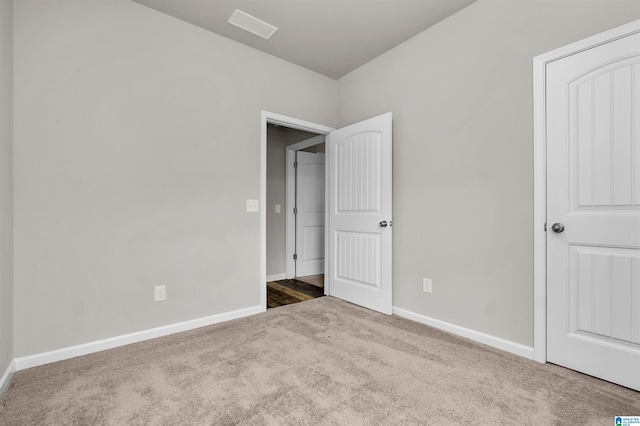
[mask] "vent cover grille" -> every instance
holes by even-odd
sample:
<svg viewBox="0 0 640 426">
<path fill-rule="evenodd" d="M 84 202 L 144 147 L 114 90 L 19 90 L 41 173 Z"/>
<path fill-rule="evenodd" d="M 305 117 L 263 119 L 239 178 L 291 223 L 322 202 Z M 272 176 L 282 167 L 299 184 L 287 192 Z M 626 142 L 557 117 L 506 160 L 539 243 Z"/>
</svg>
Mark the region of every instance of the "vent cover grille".
<svg viewBox="0 0 640 426">
<path fill-rule="evenodd" d="M 254 17 L 246 13 L 236 9 L 228 20 L 229 23 L 265 39 L 269 39 L 278 29 L 278 28 Z"/>
</svg>

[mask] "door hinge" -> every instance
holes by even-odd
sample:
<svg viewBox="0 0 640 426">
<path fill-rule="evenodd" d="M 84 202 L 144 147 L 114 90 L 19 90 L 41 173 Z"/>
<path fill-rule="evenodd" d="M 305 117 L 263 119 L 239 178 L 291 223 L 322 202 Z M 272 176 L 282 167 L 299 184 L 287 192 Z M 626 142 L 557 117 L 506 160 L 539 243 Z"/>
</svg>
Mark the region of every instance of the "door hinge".
<svg viewBox="0 0 640 426">
<path fill-rule="evenodd" d="M 544 230 L 546 233 L 547 229 L 547 223 L 545 223 L 544 226 Z"/>
<path fill-rule="evenodd" d="M 295 167 L 293 168 L 297 168 L 298 164 L 297 162 L 298 161 L 294 162 L 293 166 Z"/>
<path fill-rule="evenodd" d="M 293 254 L 293 259 L 296 260 L 297 260 L 297 254 Z"/>
<path fill-rule="evenodd" d="M 297 214 L 297 209 L 298 208 L 294 207 L 293 212 L 294 215 Z"/>
</svg>

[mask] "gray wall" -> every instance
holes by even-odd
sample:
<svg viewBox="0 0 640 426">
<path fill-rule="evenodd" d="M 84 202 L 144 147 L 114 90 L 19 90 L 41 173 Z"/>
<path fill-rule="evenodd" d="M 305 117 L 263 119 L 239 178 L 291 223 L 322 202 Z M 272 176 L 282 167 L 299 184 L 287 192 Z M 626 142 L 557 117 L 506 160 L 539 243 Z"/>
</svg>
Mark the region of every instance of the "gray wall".
<svg viewBox="0 0 640 426">
<path fill-rule="evenodd" d="M 547 1 L 543 0 L 480 0 L 339 80 L 339 125 L 345 125 L 388 111 L 394 113 L 394 247 L 394 305 L 411 311 L 526 345 L 533 346 L 533 238 L 532 57 L 639 18 L 640 2 L 608 0 Z M 433 278 L 433 294 L 422 293 L 422 277 Z"/>
<path fill-rule="evenodd" d="M 45 1 L 21 0 L 15 4 L 15 275 L 15 357 L 19 357 L 132 332 L 258 305 L 260 292 L 259 214 L 245 212 L 245 199 L 260 197 L 260 110 L 266 110 L 332 126 L 336 123 L 337 82 L 127 0 L 85 0 Z M 153 285 L 167 285 L 167 302 L 153 303 Z"/>
<path fill-rule="evenodd" d="M 314 137 L 315 134 L 294 129 L 269 125 L 267 129 L 267 184 L 266 239 L 267 249 L 266 263 L 267 275 L 277 275 L 286 273 L 286 146 Z M 275 213 L 275 204 L 281 204 L 281 213 Z"/>
<path fill-rule="evenodd" d="M 12 155 L 13 121 L 12 115 L 13 93 L 13 54 L 12 50 L 13 30 L 13 21 L 12 0 L 0 0 L 0 377 L 4 374 L 13 358 L 13 200 Z"/>
<path fill-rule="evenodd" d="M 10 100 L 0 92 L 0 191 L 0 248 L 9 254 L 0 258 L 0 369 L 9 359 L 259 304 L 259 215 L 244 213 L 245 199 L 259 197 L 259 117 L 262 109 L 332 126 L 349 124 L 387 111 L 394 112 L 394 305 L 523 344 L 532 345 L 532 186 L 531 57 L 640 17 L 638 0 L 616 1 L 481 0 L 336 82 L 126 0 L 22 0 L 15 3 L 14 202 L 14 301 L 11 305 L 11 135 Z M 9 91 L 10 1 L 0 0 L 0 90 Z M 167 302 L 153 303 L 153 285 L 167 284 Z M 434 294 L 421 293 L 421 277 L 434 279 Z M 15 351 L 10 351 L 12 309 Z"/>
<path fill-rule="evenodd" d="M 266 270 L 267 276 L 283 274 L 286 272 L 286 208 L 286 164 L 285 153 L 287 142 L 285 128 L 269 125 L 267 131 L 267 168 L 266 245 Z M 275 213 L 275 204 L 281 204 L 281 213 Z"/>
</svg>

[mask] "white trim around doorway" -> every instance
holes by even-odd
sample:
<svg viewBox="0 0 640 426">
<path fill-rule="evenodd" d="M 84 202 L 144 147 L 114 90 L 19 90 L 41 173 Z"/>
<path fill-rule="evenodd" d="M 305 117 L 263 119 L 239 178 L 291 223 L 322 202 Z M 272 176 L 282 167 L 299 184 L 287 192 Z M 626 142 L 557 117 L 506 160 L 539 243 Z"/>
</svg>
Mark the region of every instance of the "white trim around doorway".
<svg viewBox="0 0 640 426">
<path fill-rule="evenodd" d="M 533 95 L 534 163 L 534 313 L 534 350 L 533 359 L 542 363 L 546 362 L 547 338 L 547 311 L 546 307 L 547 287 L 546 273 L 547 269 L 546 258 L 546 233 L 545 228 L 547 207 L 546 198 L 546 174 L 547 170 L 546 153 L 546 64 L 633 34 L 640 33 L 640 19 L 630 23 L 588 38 L 533 58 Z"/>
<path fill-rule="evenodd" d="M 335 129 L 331 127 L 263 110 L 261 113 L 261 143 L 260 176 L 260 196 L 259 205 L 263 207 L 260 210 L 260 280 L 259 284 L 260 304 L 266 311 L 266 284 L 267 280 L 266 269 L 266 198 L 267 176 L 267 123 L 276 124 L 285 127 L 301 130 L 320 135 L 326 135 Z M 325 295 L 329 289 L 325 284 Z M 324 232 L 328 232 L 328 227 L 326 227 Z M 325 245 L 325 254 L 327 249 Z"/>
</svg>

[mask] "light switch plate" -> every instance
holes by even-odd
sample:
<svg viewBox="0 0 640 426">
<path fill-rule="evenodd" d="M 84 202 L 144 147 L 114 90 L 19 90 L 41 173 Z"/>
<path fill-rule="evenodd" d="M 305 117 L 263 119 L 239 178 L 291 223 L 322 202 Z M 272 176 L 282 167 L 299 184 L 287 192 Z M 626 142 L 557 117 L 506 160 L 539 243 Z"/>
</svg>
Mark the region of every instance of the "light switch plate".
<svg viewBox="0 0 640 426">
<path fill-rule="evenodd" d="M 259 210 L 259 201 L 257 200 L 251 199 L 247 199 L 246 202 L 246 211 L 249 212 L 258 212 Z"/>
<path fill-rule="evenodd" d="M 276 204 L 275 207 L 275 213 L 280 213 L 281 211 L 281 206 L 280 204 Z"/>
</svg>

